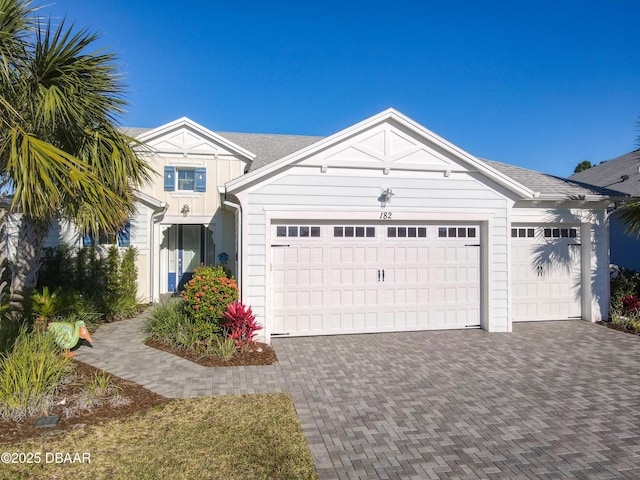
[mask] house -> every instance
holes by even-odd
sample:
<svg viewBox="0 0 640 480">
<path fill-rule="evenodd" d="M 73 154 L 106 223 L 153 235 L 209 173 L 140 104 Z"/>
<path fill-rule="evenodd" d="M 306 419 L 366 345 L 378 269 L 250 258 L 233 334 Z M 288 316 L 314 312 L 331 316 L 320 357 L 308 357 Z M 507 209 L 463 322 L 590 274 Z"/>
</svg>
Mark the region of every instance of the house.
<svg viewBox="0 0 640 480">
<path fill-rule="evenodd" d="M 138 208 L 128 227 L 110 241 L 137 247 L 140 293 L 143 299 L 158 301 L 161 294 L 176 292 L 197 265 L 226 262 L 238 279 L 243 303 L 250 305 L 263 326 L 263 341 L 279 335 L 308 335 L 446 329 L 482 328 L 491 332 L 510 332 L 515 321 L 579 318 L 592 322 L 607 317 L 609 299 L 607 210 L 619 192 L 475 157 L 391 108 L 325 138 L 297 136 L 213 132 L 185 117 L 154 129 L 129 129 L 125 132 L 143 144 L 141 151 L 158 174 L 158 180 L 138 191 Z M 60 225 L 52 230 L 52 242 L 70 238 L 73 229 Z"/>
<path fill-rule="evenodd" d="M 618 157 L 601 163 L 593 167 L 578 173 L 573 174 L 570 179 L 617 190 L 636 198 L 640 198 L 640 150 L 636 150 Z M 610 249 L 611 263 L 623 267 L 640 271 L 640 243 L 635 235 L 626 233 L 626 227 L 619 217 L 619 212 L 613 212 L 610 221 Z"/>
</svg>

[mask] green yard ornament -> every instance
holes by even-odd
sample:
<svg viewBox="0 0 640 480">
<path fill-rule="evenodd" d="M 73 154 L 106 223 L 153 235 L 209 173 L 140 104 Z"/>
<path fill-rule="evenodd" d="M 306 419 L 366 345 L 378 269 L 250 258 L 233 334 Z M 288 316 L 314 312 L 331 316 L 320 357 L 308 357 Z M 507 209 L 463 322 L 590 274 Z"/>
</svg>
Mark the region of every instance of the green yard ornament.
<svg viewBox="0 0 640 480">
<path fill-rule="evenodd" d="M 69 357 L 75 355 L 70 350 L 79 345 L 80 339 L 84 339 L 91 348 L 92 346 L 92 340 L 83 320 L 78 320 L 75 324 L 67 322 L 53 322 L 48 325 L 48 331 L 53 335 L 55 343 L 66 351 L 65 355 Z"/>
</svg>

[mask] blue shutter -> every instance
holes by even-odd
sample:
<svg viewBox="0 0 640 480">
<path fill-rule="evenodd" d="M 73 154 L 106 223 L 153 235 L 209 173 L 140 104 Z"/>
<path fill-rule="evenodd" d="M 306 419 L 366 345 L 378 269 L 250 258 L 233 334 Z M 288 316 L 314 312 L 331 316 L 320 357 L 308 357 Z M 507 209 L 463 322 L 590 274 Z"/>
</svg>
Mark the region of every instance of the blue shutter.
<svg viewBox="0 0 640 480">
<path fill-rule="evenodd" d="M 175 167 L 171 166 L 164 166 L 164 191 L 174 191 L 175 187 Z"/>
<path fill-rule="evenodd" d="M 196 167 L 195 170 L 195 192 L 206 192 L 206 168 L 202 167 Z"/>
<path fill-rule="evenodd" d="M 128 222 L 123 229 L 118 232 L 118 245 L 121 247 L 129 247 L 131 243 L 130 240 L 131 233 L 130 235 L 131 226 L 129 222 Z"/>
<path fill-rule="evenodd" d="M 84 248 L 85 247 L 89 247 L 93 246 L 93 239 L 91 235 L 89 234 L 85 234 L 82 238 Z"/>
</svg>

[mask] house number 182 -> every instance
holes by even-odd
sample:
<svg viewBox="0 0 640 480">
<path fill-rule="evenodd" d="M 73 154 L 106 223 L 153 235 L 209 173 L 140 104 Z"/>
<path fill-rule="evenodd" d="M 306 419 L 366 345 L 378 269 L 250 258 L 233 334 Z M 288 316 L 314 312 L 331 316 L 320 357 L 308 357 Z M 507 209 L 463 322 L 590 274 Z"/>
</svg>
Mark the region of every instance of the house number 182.
<svg viewBox="0 0 640 480">
<path fill-rule="evenodd" d="M 385 220 L 391 220 L 392 218 L 392 212 L 381 212 L 379 218 Z"/>
</svg>

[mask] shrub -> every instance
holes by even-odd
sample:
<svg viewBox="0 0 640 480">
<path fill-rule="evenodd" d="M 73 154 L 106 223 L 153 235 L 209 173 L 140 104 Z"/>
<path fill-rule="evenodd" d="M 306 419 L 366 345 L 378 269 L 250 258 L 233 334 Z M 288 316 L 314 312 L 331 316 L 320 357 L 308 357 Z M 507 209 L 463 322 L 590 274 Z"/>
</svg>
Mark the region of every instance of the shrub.
<svg viewBox="0 0 640 480">
<path fill-rule="evenodd" d="M 629 314 L 635 314 L 640 313 L 640 299 L 636 296 L 627 296 L 622 299 L 622 302 L 625 312 Z"/>
<path fill-rule="evenodd" d="M 97 399 L 114 395 L 118 395 L 122 392 L 122 388 L 116 385 L 113 381 L 113 377 L 109 374 L 103 371 L 97 371 L 99 372 L 94 372 L 90 379 L 84 382 L 83 385 L 90 396 Z"/>
<path fill-rule="evenodd" d="M 135 301 L 137 301 L 137 275 L 138 273 L 136 265 L 137 251 L 134 247 L 128 247 L 122 255 L 119 273 L 119 282 L 122 294 L 129 297 Z"/>
<path fill-rule="evenodd" d="M 36 415 L 47 414 L 57 390 L 73 372 L 73 365 L 70 359 L 63 356 L 54 341 L 54 336 L 41 332 L 28 332 L 24 327 L 20 333 L 12 351 L 9 355 L 0 357 L 0 417 L 17 421 L 29 415 Z"/>
<path fill-rule="evenodd" d="M 43 258 L 42 273 L 38 281 L 38 288 L 46 287 L 59 293 L 64 299 L 65 308 L 60 313 L 74 312 L 90 304 L 92 311 L 101 313 L 103 317 L 110 320 L 130 317 L 138 312 L 137 289 L 137 269 L 135 263 L 137 252 L 132 246 L 123 251 L 114 246 L 110 247 L 105 257 L 94 247 L 74 249 L 66 245 L 61 245 L 54 248 L 47 248 Z M 73 303 L 77 301 L 81 303 L 77 308 Z"/>
<path fill-rule="evenodd" d="M 237 350 L 236 344 L 233 339 L 214 336 L 207 339 L 204 343 L 203 356 L 214 356 L 225 362 L 231 359 Z"/>
<path fill-rule="evenodd" d="M 229 330 L 229 338 L 233 339 L 239 348 L 252 343 L 255 341 L 256 331 L 262 329 L 262 326 L 256 323 L 255 317 L 252 313 L 251 307 L 247 307 L 238 301 L 234 301 L 233 303 L 229 304 L 223 316 L 225 322 L 224 324 Z"/>
<path fill-rule="evenodd" d="M 623 299 L 630 296 L 638 296 L 640 293 L 640 273 L 635 271 L 622 268 L 620 268 L 618 275 L 611 280 L 611 312 L 619 314 L 624 311 Z"/>
<path fill-rule="evenodd" d="M 182 301 L 169 301 L 155 306 L 147 322 L 145 331 L 150 336 L 148 337 L 172 347 L 186 346 L 181 342 L 185 340 L 185 328 L 193 330 L 194 326 L 192 321 L 186 313 Z"/>
<path fill-rule="evenodd" d="M 36 325 L 42 329 L 44 329 L 44 325 L 47 320 L 60 313 L 61 313 L 63 306 L 63 300 L 60 294 L 60 287 L 53 292 L 50 292 L 48 287 L 44 286 L 41 293 L 37 291 L 33 292 L 31 297 L 32 301 L 32 313 L 37 317 L 36 321 Z"/>
<path fill-rule="evenodd" d="M 64 244 L 54 247 L 47 247 L 43 249 L 42 266 L 38 275 L 38 286 L 41 287 L 47 286 L 53 290 L 61 289 L 67 291 L 76 289 L 76 281 L 75 277 L 76 271 L 76 266 L 73 260 L 74 252 L 73 248 Z"/>
<path fill-rule="evenodd" d="M 196 321 L 211 324 L 211 333 L 220 334 L 222 330 L 220 326 L 221 318 L 228 305 L 238 299 L 238 289 L 235 280 L 226 277 L 224 270 L 221 266 L 214 267 L 208 266 L 203 266 L 195 269 L 192 279 L 187 282 L 181 293 L 186 302 L 187 311 Z"/>
<path fill-rule="evenodd" d="M 16 317 L 7 314 L 8 305 L 6 301 L 8 298 L 4 291 L 8 283 L 7 281 L 3 279 L 7 270 L 3 265 L 0 269 L 0 355 L 8 352 L 12 350 L 15 341 L 18 337 L 21 327 L 20 320 Z"/>
<path fill-rule="evenodd" d="M 15 342 L 19 335 L 21 330 L 24 326 L 19 319 L 6 315 L 2 315 L 0 318 L 0 354 L 6 354 L 12 350 Z"/>
</svg>

